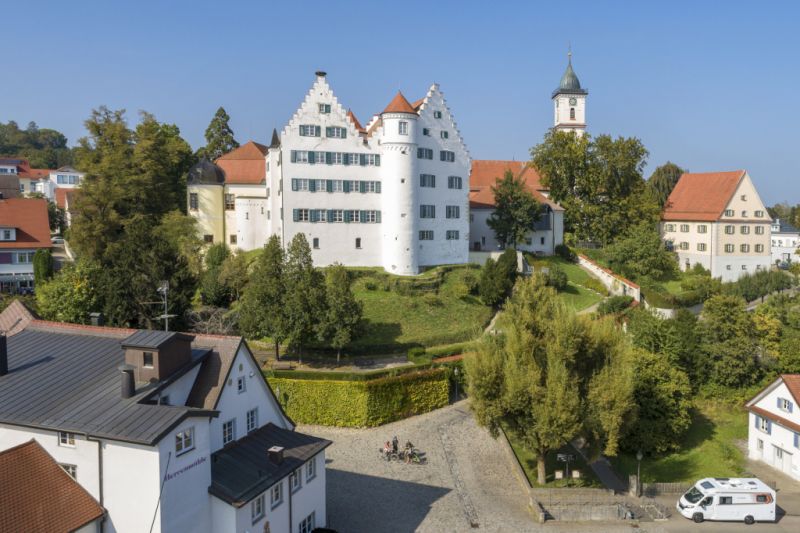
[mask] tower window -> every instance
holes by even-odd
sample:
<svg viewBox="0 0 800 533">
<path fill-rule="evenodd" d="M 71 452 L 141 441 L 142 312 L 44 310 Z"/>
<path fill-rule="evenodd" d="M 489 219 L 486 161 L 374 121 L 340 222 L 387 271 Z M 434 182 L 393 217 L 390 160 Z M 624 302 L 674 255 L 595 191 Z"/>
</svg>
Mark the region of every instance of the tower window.
<svg viewBox="0 0 800 533">
<path fill-rule="evenodd" d="M 570 109 L 570 120 L 575 120 L 575 109 L 576 108 L 572 107 Z"/>
<path fill-rule="evenodd" d="M 361 238 L 356 238 L 355 241 L 355 248 L 357 249 L 361 249 L 362 245 L 361 242 Z"/>
<path fill-rule="evenodd" d="M 313 238 L 313 248 L 315 249 L 319 249 L 319 238 Z"/>
<path fill-rule="evenodd" d="M 406 121 L 401 121 L 397 124 L 399 124 L 399 134 L 402 135 L 408 135 L 408 122 Z"/>
</svg>

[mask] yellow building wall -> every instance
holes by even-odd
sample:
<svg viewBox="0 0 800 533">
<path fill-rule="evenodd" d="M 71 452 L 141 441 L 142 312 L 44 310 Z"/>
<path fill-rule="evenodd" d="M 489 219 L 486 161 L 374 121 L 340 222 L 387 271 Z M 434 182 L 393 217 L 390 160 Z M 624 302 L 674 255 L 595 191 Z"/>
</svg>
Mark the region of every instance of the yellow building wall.
<svg viewBox="0 0 800 533">
<path fill-rule="evenodd" d="M 188 185 L 188 195 L 195 193 L 198 195 L 198 209 L 194 210 L 189 208 L 188 213 L 194 217 L 198 223 L 198 234 L 202 238 L 206 235 L 213 235 L 213 243 L 225 242 L 225 218 L 223 196 L 224 189 L 222 185 Z M 187 196 L 187 205 L 189 205 L 189 196 Z"/>
</svg>

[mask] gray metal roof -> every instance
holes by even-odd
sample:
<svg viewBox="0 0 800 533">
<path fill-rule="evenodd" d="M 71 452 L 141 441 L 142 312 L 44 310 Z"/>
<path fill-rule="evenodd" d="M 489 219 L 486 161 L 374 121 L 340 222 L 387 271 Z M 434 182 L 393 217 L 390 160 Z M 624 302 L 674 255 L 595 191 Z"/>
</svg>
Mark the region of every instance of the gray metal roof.
<svg viewBox="0 0 800 533">
<path fill-rule="evenodd" d="M 133 347 L 157 349 L 167 342 L 175 338 L 185 338 L 191 340 L 191 337 L 175 332 L 156 330 L 138 330 L 123 341 L 121 345 Z"/>
<path fill-rule="evenodd" d="M 300 467 L 310 459 L 332 443 L 328 440 L 284 429 L 269 423 L 227 447 L 212 454 L 212 483 L 208 491 L 215 496 L 237 507 L 242 506 Z M 269 459 L 267 451 L 271 446 L 280 446 L 284 448 L 284 459 L 279 465 Z"/>
<path fill-rule="evenodd" d="M 158 405 L 145 403 L 160 385 L 150 385 L 129 399 L 121 398 L 119 365 L 124 362 L 124 352 L 121 341 L 125 338 L 125 330 L 94 328 L 67 330 L 45 324 L 32 325 L 8 338 L 9 374 L 0 377 L 0 423 L 87 434 L 95 437 L 147 444 L 152 444 L 188 416 L 216 416 L 214 411 L 181 406 Z M 209 353 L 209 349 L 192 349 L 192 363 L 176 373 L 172 379 L 203 361 Z"/>
<path fill-rule="evenodd" d="M 569 55 L 568 65 L 560 81 L 559 88 L 553 92 L 553 96 L 560 94 L 588 94 L 588 91 L 582 88 L 579 80 L 573 69 L 571 62 L 571 52 Z"/>
</svg>

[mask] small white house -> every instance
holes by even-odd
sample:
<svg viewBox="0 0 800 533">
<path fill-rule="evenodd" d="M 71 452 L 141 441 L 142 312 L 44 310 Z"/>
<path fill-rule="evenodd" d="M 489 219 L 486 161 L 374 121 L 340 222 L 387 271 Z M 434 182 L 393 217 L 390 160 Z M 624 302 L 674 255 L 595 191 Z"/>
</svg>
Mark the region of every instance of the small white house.
<svg viewBox="0 0 800 533">
<path fill-rule="evenodd" d="M 749 420 L 748 454 L 751 459 L 765 462 L 783 473 L 800 480 L 800 413 L 798 406 L 800 399 L 800 374 L 783 374 L 748 402 Z"/>
<path fill-rule="evenodd" d="M 800 230 L 788 223 L 780 219 L 774 219 L 772 225 L 772 233 L 771 237 L 772 241 L 772 263 L 787 263 L 800 260 L 800 257 L 796 253 L 800 247 Z"/>
</svg>

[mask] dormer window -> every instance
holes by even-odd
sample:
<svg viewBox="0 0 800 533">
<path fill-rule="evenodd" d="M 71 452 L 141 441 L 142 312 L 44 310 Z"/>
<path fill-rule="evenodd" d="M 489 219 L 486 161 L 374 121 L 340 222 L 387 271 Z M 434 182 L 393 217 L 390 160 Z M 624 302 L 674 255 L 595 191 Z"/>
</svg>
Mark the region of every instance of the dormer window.
<svg viewBox="0 0 800 533">
<path fill-rule="evenodd" d="M 153 353 L 151 352 L 143 352 L 143 367 L 146 368 L 153 368 L 154 364 L 154 360 Z"/>
<path fill-rule="evenodd" d="M 12 239 L 12 231 L 9 229 L 6 229 L 2 230 L 2 240 L 7 241 L 13 240 Z"/>
</svg>

